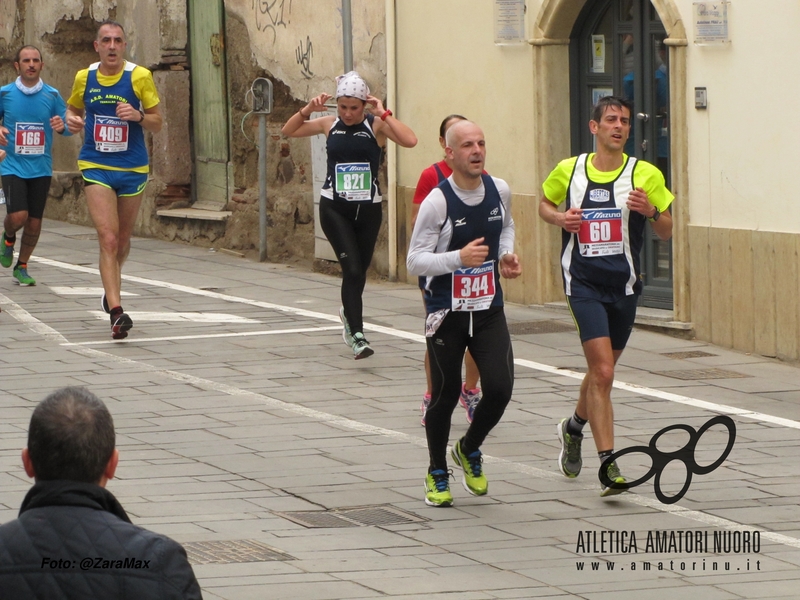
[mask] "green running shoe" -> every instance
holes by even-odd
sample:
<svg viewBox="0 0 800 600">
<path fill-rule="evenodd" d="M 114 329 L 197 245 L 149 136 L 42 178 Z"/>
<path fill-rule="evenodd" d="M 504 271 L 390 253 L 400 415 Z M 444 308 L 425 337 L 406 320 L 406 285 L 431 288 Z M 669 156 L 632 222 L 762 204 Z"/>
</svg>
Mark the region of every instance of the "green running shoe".
<svg viewBox="0 0 800 600">
<path fill-rule="evenodd" d="M 482 456 L 480 450 L 476 450 L 468 456 L 461 451 L 460 439 L 453 447 L 451 451 L 451 455 L 456 463 L 463 471 L 462 483 L 465 489 L 472 495 L 479 496 L 487 494 L 488 490 L 488 482 L 482 471 Z"/>
<path fill-rule="evenodd" d="M 369 343 L 361 332 L 358 332 L 353 335 L 353 340 L 352 349 L 354 354 L 354 358 L 358 360 L 372 356 L 374 352 Z"/>
<path fill-rule="evenodd" d="M 453 472 L 438 469 L 429 472 L 426 477 L 425 482 L 425 503 L 430 506 L 441 507 L 447 507 L 452 506 L 453 500 L 449 485 L 449 479 Z"/>
<path fill-rule="evenodd" d="M 13 269 L 13 276 L 17 281 L 19 285 L 26 286 L 32 286 L 36 284 L 36 282 L 28 273 L 26 267 L 20 266 Z"/>
<path fill-rule="evenodd" d="M 559 455 L 559 466 L 562 474 L 569 478 L 574 478 L 578 476 L 582 468 L 581 447 L 583 435 L 576 435 L 567 433 L 567 424 L 570 418 L 563 418 L 557 427 L 558 437 L 561 444 L 561 451 Z"/>
<path fill-rule="evenodd" d="M 339 313 L 340 319 L 343 325 L 343 331 L 342 335 L 345 343 L 352 348 L 354 341 L 352 333 L 348 322 L 345 315 L 344 308 L 340 307 Z"/>
<path fill-rule="evenodd" d="M 627 482 L 625 477 L 621 475 L 620 471 L 615 461 L 609 464 L 607 468 L 607 477 L 612 485 L 608 485 L 601 477 L 601 488 L 600 497 L 606 497 L 616 495 L 627 491 Z"/>
<path fill-rule="evenodd" d="M 0 248 L 0 265 L 5 268 L 9 268 L 13 261 L 14 245 L 6 245 L 6 235 L 3 230 L 2 237 L 2 241 L 0 241 L 0 244 L 2 244 L 2 248 Z"/>
</svg>

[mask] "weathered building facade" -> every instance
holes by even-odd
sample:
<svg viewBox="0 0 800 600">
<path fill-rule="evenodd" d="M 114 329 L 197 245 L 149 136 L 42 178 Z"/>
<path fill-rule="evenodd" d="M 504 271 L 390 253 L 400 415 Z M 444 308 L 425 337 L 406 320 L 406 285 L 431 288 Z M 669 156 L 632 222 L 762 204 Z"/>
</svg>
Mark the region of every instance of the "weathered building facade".
<svg viewBox="0 0 800 600">
<path fill-rule="evenodd" d="M 420 171 L 441 156 L 436 130 L 444 115 L 461 112 L 484 127 L 488 146 L 487 170 L 509 182 L 513 193 L 518 249 L 526 274 L 506 285 L 510 301 L 541 304 L 562 299 L 558 232 L 537 217 L 542 181 L 560 159 L 592 148 L 587 134 L 588 108 L 595 96 L 611 92 L 633 98 L 637 115 L 629 153 L 659 165 L 675 195 L 673 241 L 666 245 L 649 240 L 645 264 L 646 304 L 671 310 L 675 321 L 692 328 L 698 337 L 725 346 L 791 360 L 800 360 L 800 218 L 791 196 L 793 147 L 800 125 L 786 116 L 800 86 L 775 59 L 778 49 L 792 47 L 800 6 L 789 0 L 777 0 L 769 5 L 739 0 L 712 4 L 727 9 L 725 40 L 709 42 L 709 20 L 697 15 L 709 7 L 691 0 L 527 0 L 519 39 L 495 43 L 495 6 L 515 4 L 499 0 L 352 0 L 353 65 L 420 140 L 415 150 L 388 149 L 385 176 L 385 222 L 373 265 L 379 274 L 404 280 L 411 197 Z M 66 0 L 57 5 L 42 0 L 9 0 L 0 5 L 0 76 L 4 82 L 13 77 L 8 57 L 22 42 L 41 45 L 46 63 L 44 78 L 68 96 L 74 72 L 96 60 L 91 45 L 97 23 L 110 16 L 126 24 L 130 59 L 154 70 L 167 119 L 165 130 L 151 139 L 152 175 L 136 233 L 232 249 L 253 256 L 258 245 L 258 120 L 251 112 L 250 86 L 256 77 L 268 77 L 274 86 L 274 110 L 267 117 L 268 256 L 275 260 L 312 259 L 317 253 L 314 228 L 315 173 L 322 157 L 319 141 L 281 138 L 281 124 L 311 97 L 334 88 L 334 77 L 343 71 L 342 0 Z M 47 216 L 88 223 L 74 174 L 78 139 L 59 139 L 56 154 L 57 179 Z M 180 210 L 205 197 L 207 187 L 217 190 L 200 214 Z"/>
<path fill-rule="evenodd" d="M 800 18 L 800 5 L 789 0 L 766 4 L 743 1 L 700 3 L 689 0 L 528 0 L 525 4 L 523 39 L 518 43 L 495 44 L 493 7 L 510 2 L 473 0 L 397 1 L 397 28 L 399 109 L 421 138 L 415 152 L 401 155 L 398 194 L 408 199 L 416 174 L 439 154 L 435 131 L 442 116 L 459 111 L 483 125 L 487 138 L 489 172 L 508 180 L 516 199 L 514 210 L 525 276 L 509 284 L 509 297 L 516 302 L 542 303 L 563 298 L 559 266 L 560 232 L 542 222 L 536 214 L 543 180 L 560 159 L 592 149 L 587 126 L 592 97 L 612 92 L 633 99 L 635 107 L 630 153 L 661 167 L 676 197 L 672 210 L 675 226 L 671 245 L 650 243 L 650 256 L 645 262 L 645 298 L 651 305 L 672 309 L 675 320 L 690 325 L 698 338 L 741 350 L 791 360 L 800 360 L 800 216 L 788 191 L 794 180 L 794 142 L 800 132 L 797 121 L 786 116 L 800 88 L 796 79 L 787 76 L 776 49 L 791 47 Z M 412 85 L 426 94 L 408 93 Z M 420 69 L 425 60 L 436 64 Z"/>
<path fill-rule="evenodd" d="M 136 234 L 224 248 L 255 256 L 259 245 L 258 200 L 258 117 L 253 114 L 250 87 L 257 77 L 268 77 L 274 84 L 274 110 L 266 117 L 267 139 L 268 257 L 279 260 L 313 259 L 315 244 L 312 181 L 312 144 L 310 140 L 281 140 L 280 129 L 284 121 L 311 96 L 335 89 L 334 77 L 342 72 L 342 18 L 337 2 L 226 0 L 68 0 L 58 4 L 40 0 L 9 0 L 0 6 L 0 81 L 14 79 L 13 54 L 23 43 L 40 46 L 45 64 L 42 77 L 68 98 L 75 73 L 98 59 L 92 45 L 98 24 L 108 18 L 121 22 L 126 30 L 129 60 L 152 69 L 161 100 L 165 128 L 158 134 L 149 136 L 151 175 L 136 228 Z M 354 66 L 369 80 L 376 94 L 385 95 L 386 68 L 383 3 L 376 12 L 368 1 L 353 5 Z M 46 217 L 90 224 L 75 164 L 81 137 L 58 138 L 54 146 L 55 179 Z M 385 248 L 375 263 L 386 274 Z"/>
</svg>

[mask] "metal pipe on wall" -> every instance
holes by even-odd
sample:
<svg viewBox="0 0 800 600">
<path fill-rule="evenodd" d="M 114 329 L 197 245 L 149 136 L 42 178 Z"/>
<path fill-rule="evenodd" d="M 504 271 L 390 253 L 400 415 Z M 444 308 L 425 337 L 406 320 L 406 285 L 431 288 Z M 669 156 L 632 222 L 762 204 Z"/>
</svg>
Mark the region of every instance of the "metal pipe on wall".
<svg viewBox="0 0 800 600">
<path fill-rule="evenodd" d="M 343 40 L 344 73 L 353 70 L 353 43 L 351 5 L 350 0 L 342 0 L 342 18 Z"/>
<path fill-rule="evenodd" d="M 259 261 L 264 262 L 267 258 L 267 170 L 266 166 L 267 156 L 267 139 L 266 114 L 262 113 L 258 115 L 259 119 L 259 170 L 258 168 L 259 179 Z"/>
<path fill-rule="evenodd" d="M 398 276 L 397 224 L 398 220 L 397 209 L 397 145 L 389 142 L 387 150 L 388 236 L 388 276 L 390 281 L 396 281 Z M 387 95 L 386 106 L 396 108 L 396 9 L 395 0 L 386 0 L 385 6 L 386 18 L 387 72 Z"/>
</svg>

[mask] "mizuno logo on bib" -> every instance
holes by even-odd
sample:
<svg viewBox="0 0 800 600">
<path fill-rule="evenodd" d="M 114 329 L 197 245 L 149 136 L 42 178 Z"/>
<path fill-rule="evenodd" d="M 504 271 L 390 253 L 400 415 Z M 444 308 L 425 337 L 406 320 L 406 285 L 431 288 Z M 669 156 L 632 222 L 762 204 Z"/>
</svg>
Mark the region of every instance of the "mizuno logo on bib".
<svg viewBox="0 0 800 600">
<path fill-rule="evenodd" d="M 95 144 L 95 149 L 99 152 L 122 152 L 128 150 L 128 140 L 129 126 L 127 121 L 114 117 L 97 115 L 95 118 L 95 122 L 93 131 Z"/>
<path fill-rule="evenodd" d="M 16 123 L 14 152 L 18 155 L 40 155 L 45 153 L 45 131 L 43 123 Z"/>
<path fill-rule="evenodd" d="M 494 261 L 488 261 L 479 267 L 471 268 L 466 267 L 455 271 L 452 276 L 453 281 L 452 294 L 452 311 L 475 311 L 486 310 L 490 308 L 495 295 L 495 284 Z"/>
</svg>

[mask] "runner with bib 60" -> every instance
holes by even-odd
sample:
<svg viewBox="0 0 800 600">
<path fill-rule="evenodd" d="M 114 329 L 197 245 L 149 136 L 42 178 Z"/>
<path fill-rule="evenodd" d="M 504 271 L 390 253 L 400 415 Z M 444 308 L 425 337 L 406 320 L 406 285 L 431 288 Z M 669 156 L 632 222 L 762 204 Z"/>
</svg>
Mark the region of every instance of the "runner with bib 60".
<svg viewBox="0 0 800 600">
<path fill-rule="evenodd" d="M 594 108 L 589 126 L 596 139 L 596 152 L 566 159 L 558 164 L 543 184 L 544 196 L 539 205 L 539 215 L 547 222 L 562 228 L 562 269 L 567 302 L 579 333 L 589 369 L 581 385 L 577 406 L 572 417 L 563 419 L 558 426 L 560 445 L 559 468 L 569 478 L 577 477 L 582 467 L 581 449 L 583 425 L 590 423 L 601 464 L 614 453 L 613 411 L 611 397 L 615 365 L 626 345 L 635 319 L 637 302 L 642 289 L 639 262 L 645 234 L 645 222 L 649 220 L 656 235 L 664 241 L 672 235 L 672 220 L 668 209 L 674 197 L 666 187 L 664 177 L 655 166 L 624 154 L 623 149 L 630 133 L 632 105 L 626 100 L 609 96 L 601 99 Z M 601 484 L 601 497 L 625 492 L 625 478 L 614 461 L 610 461 Z M 562 203 L 567 208 L 562 212 L 557 209 Z"/>
</svg>

